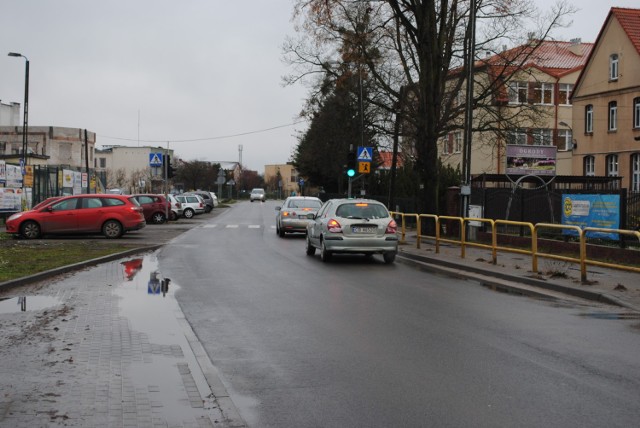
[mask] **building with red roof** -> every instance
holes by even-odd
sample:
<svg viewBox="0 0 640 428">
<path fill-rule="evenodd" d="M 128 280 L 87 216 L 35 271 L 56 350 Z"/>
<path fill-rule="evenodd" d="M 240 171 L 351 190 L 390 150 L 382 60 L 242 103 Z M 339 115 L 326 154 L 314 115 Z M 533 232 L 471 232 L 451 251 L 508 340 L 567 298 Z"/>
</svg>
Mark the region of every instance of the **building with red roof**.
<svg viewBox="0 0 640 428">
<path fill-rule="evenodd" d="M 599 33 L 592 51 L 582 72 L 577 80 L 573 96 L 573 127 L 576 146 L 573 152 L 573 171 L 575 175 L 596 176 L 612 176 L 623 177 L 621 186 L 640 193 L 640 9 L 619 8 L 615 7 L 610 10 Z"/>
<path fill-rule="evenodd" d="M 476 92 L 480 90 L 492 94 L 492 98 L 481 101 L 474 111 L 474 128 L 484 130 L 473 133 L 471 156 L 471 174 L 505 174 L 507 165 L 506 158 L 507 145 L 555 146 L 557 150 L 556 175 L 572 175 L 572 112 L 571 97 L 575 83 L 593 47 L 592 43 L 582 43 L 579 38 L 569 42 L 531 40 L 526 44 L 512 48 L 476 61 L 475 70 Z M 452 130 L 441 142 L 438 153 L 443 162 L 453 167 L 462 166 L 463 128 Z M 460 102 L 464 102 L 464 94 L 459 94 Z M 462 70 L 452 70 L 456 73 Z"/>
</svg>

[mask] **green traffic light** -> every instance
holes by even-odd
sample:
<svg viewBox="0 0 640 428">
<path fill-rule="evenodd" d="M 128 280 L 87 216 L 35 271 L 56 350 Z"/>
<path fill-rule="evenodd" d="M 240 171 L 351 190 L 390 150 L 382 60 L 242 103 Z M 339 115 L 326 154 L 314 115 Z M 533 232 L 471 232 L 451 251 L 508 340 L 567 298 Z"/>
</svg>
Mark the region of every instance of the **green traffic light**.
<svg viewBox="0 0 640 428">
<path fill-rule="evenodd" d="M 347 170 L 347 174 L 350 178 L 351 177 L 355 176 L 355 170 L 353 169 L 349 169 Z"/>
</svg>

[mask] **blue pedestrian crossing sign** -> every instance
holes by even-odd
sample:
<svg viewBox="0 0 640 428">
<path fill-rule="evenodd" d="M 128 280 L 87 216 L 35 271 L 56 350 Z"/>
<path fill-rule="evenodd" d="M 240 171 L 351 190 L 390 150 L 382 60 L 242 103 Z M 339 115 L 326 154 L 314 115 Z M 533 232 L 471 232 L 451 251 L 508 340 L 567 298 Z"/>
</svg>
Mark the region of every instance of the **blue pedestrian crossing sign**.
<svg viewBox="0 0 640 428">
<path fill-rule="evenodd" d="M 163 164 L 163 158 L 162 153 L 150 153 L 149 156 L 149 165 L 152 167 L 161 167 Z"/>
<path fill-rule="evenodd" d="M 357 160 L 360 162 L 371 162 L 372 160 L 372 147 L 363 147 L 359 146 L 358 148 L 357 155 Z"/>
</svg>

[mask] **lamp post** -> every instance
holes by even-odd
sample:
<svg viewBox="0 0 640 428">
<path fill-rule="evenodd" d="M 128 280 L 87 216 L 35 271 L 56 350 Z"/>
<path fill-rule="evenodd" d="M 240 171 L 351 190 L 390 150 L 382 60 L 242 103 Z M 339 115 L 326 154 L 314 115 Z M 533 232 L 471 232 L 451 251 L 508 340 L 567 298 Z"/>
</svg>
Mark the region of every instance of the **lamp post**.
<svg viewBox="0 0 640 428">
<path fill-rule="evenodd" d="M 21 168 L 22 176 L 22 181 L 23 197 L 25 197 L 25 172 L 27 161 L 27 144 L 28 122 L 28 105 L 29 83 L 29 61 L 27 57 L 19 53 L 11 52 L 7 56 L 16 57 L 21 57 L 25 59 L 25 90 L 23 112 L 24 112 L 23 119 L 23 130 L 22 155 L 22 163 Z"/>
</svg>

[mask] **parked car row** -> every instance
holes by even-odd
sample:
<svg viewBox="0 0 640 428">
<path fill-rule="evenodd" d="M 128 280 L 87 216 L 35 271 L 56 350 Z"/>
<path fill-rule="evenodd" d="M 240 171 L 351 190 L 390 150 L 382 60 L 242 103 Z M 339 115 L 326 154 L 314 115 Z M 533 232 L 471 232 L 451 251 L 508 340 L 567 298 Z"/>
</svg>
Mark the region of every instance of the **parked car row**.
<svg viewBox="0 0 640 428">
<path fill-rule="evenodd" d="M 214 193 L 203 191 L 196 191 L 175 195 L 171 194 L 167 195 L 168 202 L 164 195 L 152 194 L 137 194 L 132 196 L 136 198 L 144 210 L 146 219 L 148 223 L 160 224 L 165 222 L 168 214 L 169 220 L 175 221 L 182 217 L 187 218 L 191 218 L 196 215 L 210 212 L 217 204 L 217 198 Z"/>
<path fill-rule="evenodd" d="M 363 254 L 368 257 L 378 254 L 382 255 L 385 263 L 394 263 L 398 248 L 397 225 L 384 204 L 374 200 L 362 199 L 330 199 L 323 204 L 319 198 L 311 197 L 292 196 L 286 199 L 282 206 L 276 206 L 276 231 L 280 237 L 285 237 L 285 233 L 306 233 L 306 255 L 313 256 L 319 249 L 322 261 L 328 262 L 334 254 Z"/>
<path fill-rule="evenodd" d="M 46 235 L 65 234 L 102 234 L 107 238 L 119 238 L 126 232 L 143 228 L 148 224 L 160 224 L 170 220 L 177 220 L 181 217 L 191 218 L 195 215 L 210 212 L 217 203 L 215 195 L 208 192 L 195 192 L 178 195 L 146 194 L 122 195 L 115 193 L 89 194 L 50 197 L 36 205 L 30 210 L 11 215 L 6 222 L 6 232 L 28 239 L 34 239 Z M 201 193 L 207 193 L 213 207 L 207 210 L 207 204 Z"/>
</svg>

